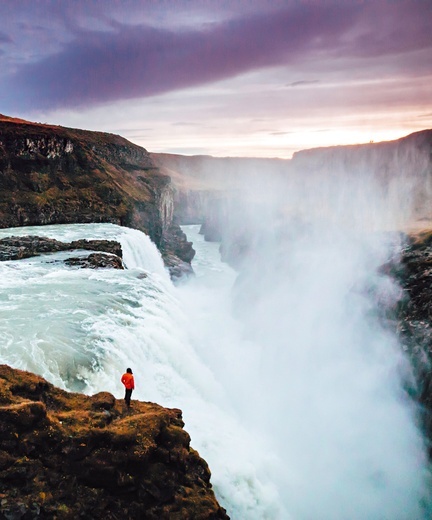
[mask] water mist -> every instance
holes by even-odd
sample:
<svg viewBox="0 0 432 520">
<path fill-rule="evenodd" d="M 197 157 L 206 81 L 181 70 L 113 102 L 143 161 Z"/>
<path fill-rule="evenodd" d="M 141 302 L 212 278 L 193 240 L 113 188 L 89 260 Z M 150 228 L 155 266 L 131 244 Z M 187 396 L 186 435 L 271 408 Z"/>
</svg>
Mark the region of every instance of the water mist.
<svg viewBox="0 0 432 520">
<path fill-rule="evenodd" d="M 342 178 L 309 176 L 300 174 L 265 182 L 241 187 L 225 214 L 223 255 L 237 266 L 238 273 L 219 259 L 218 244 L 206 243 L 195 225 L 186 229 L 198 252 L 194 264 L 197 276 L 174 288 L 156 248 L 142 232 L 108 224 L 49 226 L 0 231 L 0 236 L 36 234 L 69 241 L 79 238 L 100 238 L 121 240 L 127 271 L 64 268 L 65 253 L 1 264 L 0 357 L 4 363 L 41 374 L 59 387 L 91 394 L 104 390 L 122 398 L 120 374 L 131 365 L 138 385 L 133 397 L 182 409 L 187 431 L 191 434 L 191 444 L 209 463 L 216 495 L 234 520 L 427 520 L 428 466 L 424 441 L 417 424 L 417 408 L 403 389 L 410 383 L 409 365 L 402 353 L 395 334 L 381 324 L 382 306 L 390 306 L 401 296 L 398 286 L 378 269 L 397 248 L 397 235 L 392 233 L 410 218 L 406 185 L 384 185 L 369 175 Z"/>
<path fill-rule="evenodd" d="M 380 274 L 379 268 L 398 247 L 398 229 L 410 219 L 410 208 L 406 184 L 383 185 L 371 175 L 353 178 L 303 176 L 293 175 L 273 188 L 271 182 L 245 187 L 235 200 L 224 226 L 224 255 L 239 267 L 239 276 L 233 283 L 231 295 L 223 294 L 217 281 L 211 284 L 211 304 L 206 317 L 199 291 L 189 287 L 190 298 L 199 299 L 194 311 L 201 321 L 196 341 L 202 355 L 228 394 L 241 422 L 267 450 L 267 459 L 251 444 L 249 448 L 263 483 L 269 478 L 281 509 L 274 513 L 250 512 L 248 518 L 287 518 L 311 520 L 419 520 L 429 518 L 428 499 L 429 472 L 425 443 L 419 428 L 417 408 L 403 389 L 412 383 L 409 363 L 403 354 L 394 331 L 388 330 L 380 320 L 383 306 L 391 307 L 400 296 L 400 290 L 392 279 Z"/>
</svg>

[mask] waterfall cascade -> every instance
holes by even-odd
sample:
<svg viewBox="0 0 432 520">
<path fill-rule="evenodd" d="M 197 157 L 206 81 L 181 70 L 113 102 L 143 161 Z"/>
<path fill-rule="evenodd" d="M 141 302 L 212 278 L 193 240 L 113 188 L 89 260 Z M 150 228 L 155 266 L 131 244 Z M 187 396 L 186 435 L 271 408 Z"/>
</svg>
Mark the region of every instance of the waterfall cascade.
<svg viewBox="0 0 432 520">
<path fill-rule="evenodd" d="M 294 233 L 282 244 L 269 227 L 261 258 L 255 254 L 240 278 L 229 266 L 220 262 L 217 244 L 205 243 L 196 226 L 184 227 L 197 252 L 194 266 L 197 276 L 174 288 L 156 248 L 143 233 L 109 224 L 86 224 L 0 230 L 0 236 L 36 234 L 67 241 L 79 238 L 120 240 L 127 270 L 93 270 L 64 267 L 67 252 L 1 263 L 0 362 L 37 373 L 62 388 L 90 393 L 106 390 L 121 398 L 120 377 L 126 366 L 132 366 L 137 384 L 134 398 L 182 409 L 192 444 L 209 463 L 217 497 L 233 519 L 330 520 L 426 520 L 428 473 L 424 442 L 416 423 L 416 408 L 402 390 L 408 376 L 408 366 L 393 335 L 379 324 L 376 306 L 397 298 L 397 286 L 376 272 L 392 246 L 390 241 L 367 240 L 360 234 L 347 241 L 347 233 Z"/>
</svg>

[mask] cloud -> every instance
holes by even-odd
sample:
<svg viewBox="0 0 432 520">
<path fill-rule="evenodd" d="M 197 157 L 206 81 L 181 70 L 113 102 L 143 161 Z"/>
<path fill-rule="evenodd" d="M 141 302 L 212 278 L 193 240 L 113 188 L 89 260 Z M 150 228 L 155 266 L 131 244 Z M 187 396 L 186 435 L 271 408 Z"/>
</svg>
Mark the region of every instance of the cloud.
<svg viewBox="0 0 432 520">
<path fill-rule="evenodd" d="M 14 75 L 8 78 L 7 88 L 14 93 L 18 105 L 27 104 L 36 108 L 89 106 L 95 103 L 149 96 L 231 77 L 255 69 L 286 63 L 297 59 L 310 48 L 312 40 L 318 35 L 330 44 L 337 34 L 341 34 L 354 23 L 353 10 L 342 7 L 326 10 L 327 15 L 317 25 L 313 9 L 296 4 L 292 7 L 275 12 L 253 14 L 194 29 L 177 31 L 140 24 L 135 26 L 115 24 L 110 31 L 75 30 L 73 41 L 64 42 L 61 51 L 37 62 L 23 64 Z"/>
<path fill-rule="evenodd" d="M 360 11 L 357 33 L 356 37 L 349 43 L 352 55 L 368 57 L 381 56 L 389 54 L 408 53 L 424 49 L 431 49 L 432 43 L 430 24 L 432 17 L 432 3 L 428 0 L 397 0 L 399 1 L 376 2 L 370 2 L 365 10 Z"/>
<path fill-rule="evenodd" d="M 200 123 L 192 122 L 186 122 L 180 121 L 178 122 L 174 122 L 173 121 L 172 126 L 201 126 L 201 124 Z"/>
<path fill-rule="evenodd" d="M 425 114 L 419 115 L 416 117 L 423 119 L 428 119 L 432 118 L 432 113 L 427 113 Z"/>
<path fill-rule="evenodd" d="M 293 87 L 306 85 L 310 85 L 320 83 L 320 81 L 318 80 L 299 80 L 301 81 L 296 81 L 287 85 L 289 87 Z"/>
<path fill-rule="evenodd" d="M 2 32 L 0 32 L 0 44 L 11 43 L 13 42 L 12 38 L 8 35 Z"/>
<path fill-rule="evenodd" d="M 430 69 L 423 59 L 405 55 L 432 46 L 427 21 L 432 9 L 425 0 L 401 0 L 397 2 L 276 2 L 271 9 L 265 10 L 266 3 L 255 1 L 255 10 L 245 10 L 243 16 L 238 9 L 230 17 L 225 4 L 222 18 L 193 24 L 193 12 L 189 25 L 174 26 L 172 15 L 168 25 L 153 12 L 152 25 L 142 23 L 142 11 L 137 23 L 131 26 L 134 10 L 138 11 L 141 2 L 128 2 L 128 18 L 121 20 L 112 18 L 114 3 L 106 2 L 110 8 L 103 12 L 99 24 L 95 20 L 97 3 L 93 4 L 91 16 L 86 19 L 82 3 L 77 3 L 81 24 L 71 9 L 60 12 L 61 3 L 55 12 L 57 41 L 49 44 L 42 58 L 17 61 L 10 74 L 0 82 L 0 93 L 10 110 L 45 110 L 86 107 L 123 100 L 143 98 L 231 78 L 252 71 L 281 66 L 297 68 L 315 64 L 320 73 L 333 67 L 344 67 L 346 71 L 355 70 L 360 60 L 382 58 L 382 62 L 401 71 L 406 67 Z M 287 86 L 293 87 L 317 83 L 316 79 L 295 81 Z M 66 37 L 59 30 L 61 19 L 68 31 Z M 178 2 L 184 9 L 187 3 Z"/>
</svg>

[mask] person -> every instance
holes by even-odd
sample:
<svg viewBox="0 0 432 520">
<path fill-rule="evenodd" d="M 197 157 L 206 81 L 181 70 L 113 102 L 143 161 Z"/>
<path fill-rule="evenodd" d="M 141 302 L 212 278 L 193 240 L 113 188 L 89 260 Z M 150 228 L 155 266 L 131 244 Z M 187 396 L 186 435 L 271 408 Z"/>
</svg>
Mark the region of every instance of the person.
<svg viewBox="0 0 432 520">
<path fill-rule="evenodd" d="M 127 368 L 126 373 L 123 374 L 121 378 L 121 382 L 124 384 L 125 388 L 125 395 L 124 399 L 128 408 L 130 408 L 131 396 L 134 389 L 134 377 L 131 368 Z"/>
</svg>

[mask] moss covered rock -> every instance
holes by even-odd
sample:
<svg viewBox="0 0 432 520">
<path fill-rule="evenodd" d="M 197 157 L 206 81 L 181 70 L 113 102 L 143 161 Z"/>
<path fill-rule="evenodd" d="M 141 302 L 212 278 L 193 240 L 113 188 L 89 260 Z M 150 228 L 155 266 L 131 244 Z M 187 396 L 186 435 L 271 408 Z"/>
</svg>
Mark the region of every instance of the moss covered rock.
<svg viewBox="0 0 432 520">
<path fill-rule="evenodd" d="M 208 465 L 190 445 L 190 438 L 183 428 L 181 410 L 167 409 L 156 404 L 133 401 L 133 408 L 127 412 L 124 403 L 105 391 L 92 396 L 65 392 L 55 387 L 39 376 L 1 365 L 0 373 L 0 518 L 115 519 L 228 519 L 224 509 L 220 507 L 213 493 Z"/>
</svg>

